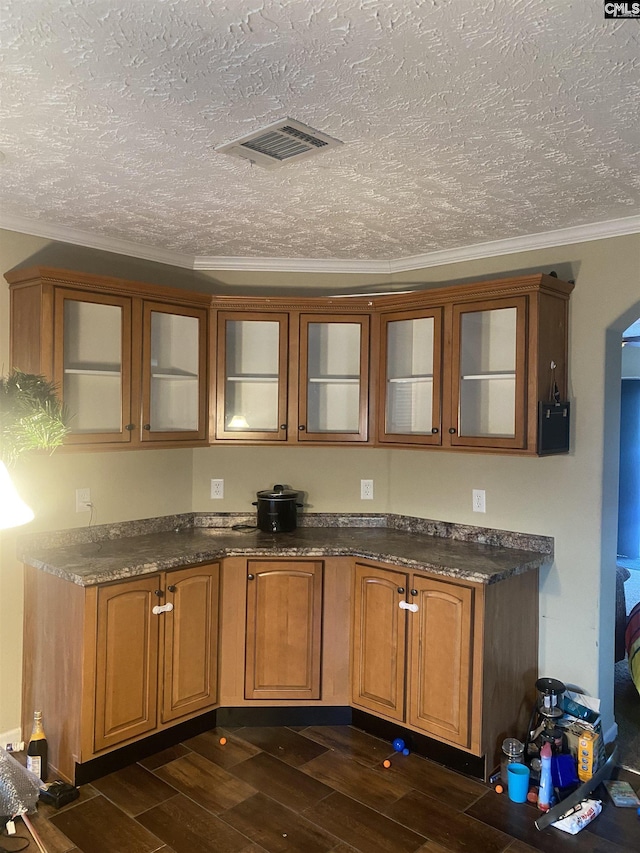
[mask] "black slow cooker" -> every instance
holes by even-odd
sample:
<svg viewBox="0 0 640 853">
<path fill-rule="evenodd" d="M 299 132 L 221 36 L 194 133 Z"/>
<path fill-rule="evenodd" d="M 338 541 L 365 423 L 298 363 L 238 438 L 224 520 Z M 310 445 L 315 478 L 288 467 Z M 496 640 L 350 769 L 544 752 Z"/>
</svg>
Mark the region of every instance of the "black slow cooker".
<svg viewBox="0 0 640 853">
<path fill-rule="evenodd" d="M 257 501 L 252 504 L 257 507 L 257 526 L 259 530 L 270 533 L 289 532 L 295 530 L 297 525 L 297 508 L 304 505 L 298 502 L 299 492 L 289 489 L 285 489 L 283 485 L 277 484 L 270 490 L 257 491 Z"/>
</svg>

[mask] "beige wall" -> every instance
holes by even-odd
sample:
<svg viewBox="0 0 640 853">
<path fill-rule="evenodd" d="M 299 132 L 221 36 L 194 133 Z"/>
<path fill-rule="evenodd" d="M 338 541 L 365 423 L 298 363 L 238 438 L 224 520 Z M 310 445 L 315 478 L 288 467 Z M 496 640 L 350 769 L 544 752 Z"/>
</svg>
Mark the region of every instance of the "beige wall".
<svg viewBox="0 0 640 853">
<path fill-rule="evenodd" d="M 540 655 L 541 673 L 575 684 L 603 698 L 606 729 L 612 722 L 613 668 L 612 664 L 621 332 L 640 315 L 640 235 L 511 255 L 392 276 L 388 281 L 396 286 L 417 283 L 442 283 L 517 272 L 557 269 L 561 277 L 577 280 L 570 307 L 570 395 L 573 407 L 572 452 L 563 456 L 538 459 L 409 450 L 214 447 L 209 449 L 72 454 L 59 452 L 50 457 L 33 456 L 21 464 L 14 478 L 38 515 L 30 529 L 47 529 L 85 525 L 89 517 L 74 513 L 74 488 L 90 486 L 99 523 L 185 511 L 250 511 L 257 490 L 282 481 L 305 491 L 310 511 L 389 511 L 553 536 L 556 542 L 556 560 L 541 577 Z M 19 725 L 20 689 L 21 570 L 13 557 L 16 532 L 3 534 L 0 584 L 0 734 Z M 46 255 L 46 241 L 0 231 L 0 272 L 30 262 L 33 254 Z M 214 273 L 199 279 L 199 286 L 230 291 L 264 281 L 274 288 L 278 280 L 274 275 Z M 331 287 L 332 292 L 385 283 L 377 276 L 303 276 L 298 276 L 303 288 Z M 0 284 L 0 364 L 8 365 L 8 297 L 5 282 Z M 481 515 L 471 512 L 471 489 L 486 489 L 488 513 Z M 375 479 L 375 501 L 362 503 L 359 498 L 360 478 Z M 225 478 L 225 500 L 209 500 L 209 478 Z M 291 288 L 296 276 L 289 274 L 278 279 Z"/>
</svg>

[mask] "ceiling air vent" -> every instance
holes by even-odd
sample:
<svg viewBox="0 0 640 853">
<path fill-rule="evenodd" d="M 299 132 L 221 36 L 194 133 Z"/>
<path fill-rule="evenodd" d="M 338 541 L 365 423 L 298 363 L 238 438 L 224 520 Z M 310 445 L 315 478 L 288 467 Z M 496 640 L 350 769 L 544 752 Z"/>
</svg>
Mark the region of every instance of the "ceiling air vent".
<svg viewBox="0 0 640 853">
<path fill-rule="evenodd" d="M 308 157 L 328 148 L 341 145 L 342 142 L 293 119 L 286 118 L 238 139 L 215 148 L 216 151 L 245 159 L 267 168 L 277 168 L 288 162 Z"/>
</svg>

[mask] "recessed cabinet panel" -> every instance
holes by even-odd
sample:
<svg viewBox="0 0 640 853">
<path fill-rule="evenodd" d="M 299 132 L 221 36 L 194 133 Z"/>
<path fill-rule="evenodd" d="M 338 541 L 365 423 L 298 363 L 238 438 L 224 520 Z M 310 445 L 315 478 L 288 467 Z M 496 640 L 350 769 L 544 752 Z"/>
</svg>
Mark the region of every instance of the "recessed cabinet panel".
<svg viewBox="0 0 640 853">
<path fill-rule="evenodd" d="M 151 613 L 155 602 L 154 590 L 159 586 L 159 576 L 147 576 L 141 579 L 102 587 L 98 590 L 95 731 L 95 750 L 97 751 L 154 730 L 157 720 L 158 652 L 159 619 Z"/>
<path fill-rule="evenodd" d="M 356 705 L 400 721 L 404 720 L 405 653 L 406 619 L 405 611 L 400 609 L 399 602 L 404 601 L 407 582 L 407 574 L 355 563 L 355 592 L 353 604 L 352 689 L 352 701 Z"/>
<path fill-rule="evenodd" d="M 245 698 L 250 699 L 320 699 L 323 563 L 316 561 L 279 560 L 275 561 L 247 561 L 247 612 Z"/>
<path fill-rule="evenodd" d="M 173 571 L 166 574 L 165 595 L 166 601 L 174 606 L 172 610 L 161 615 L 164 629 L 164 665 L 162 721 L 167 722 L 211 705 L 216 700 L 218 647 L 217 638 L 219 582 L 219 568 L 218 563 Z"/>
<path fill-rule="evenodd" d="M 411 615 L 413 621 L 411 635 L 409 722 L 438 737 L 464 747 L 470 747 L 471 721 L 473 642 L 473 589 L 436 580 L 420 578 L 414 575 L 412 581 L 418 592 L 411 600 L 419 609 Z"/>
</svg>

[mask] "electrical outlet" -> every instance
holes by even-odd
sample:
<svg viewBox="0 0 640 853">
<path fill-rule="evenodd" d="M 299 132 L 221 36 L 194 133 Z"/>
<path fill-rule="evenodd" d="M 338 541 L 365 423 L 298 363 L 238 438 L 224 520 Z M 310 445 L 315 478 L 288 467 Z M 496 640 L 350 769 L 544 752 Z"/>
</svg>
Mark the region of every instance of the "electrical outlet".
<svg viewBox="0 0 640 853">
<path fill-rule="evenodd" d="M 89 488 L 80 488 L 76 490 L 76 513 L 91 511 L 91 497 Z"/>
<path fill-rule="evenodd" d="M 223 499 L 224 495 L 224 479 L 211 479 L 211 488 L 210 495 L 211 499 Z"/>
<path fill-rule="evenodd" d="M 486 501 L 485 490 L 473 489 L 472 492 L 472 507 L 474 512 L 486 513 Z"/>
<path fill-rule="evenodd" d="M 373 500 L 374 496 L 374 483 L 372 479 L 361 479 L 361 500 Z"/>
</svg>

